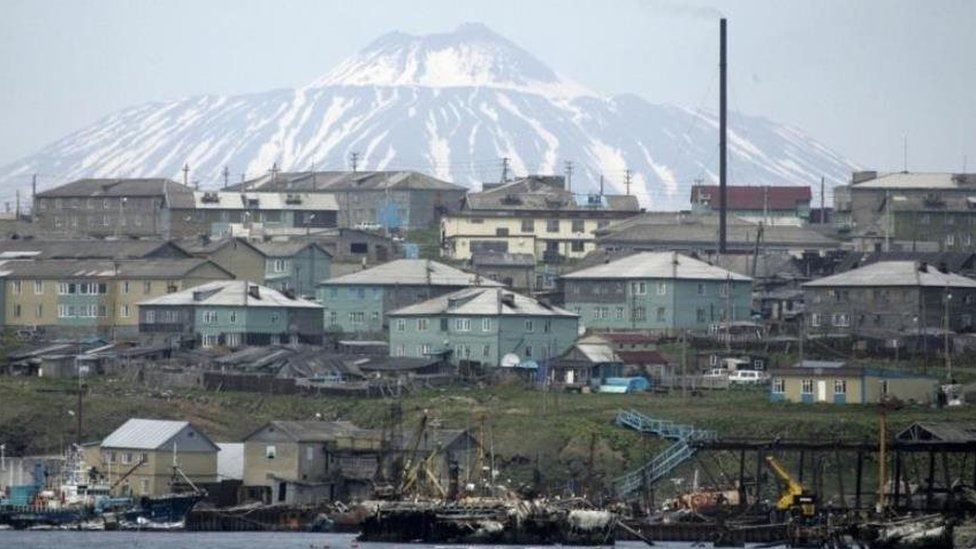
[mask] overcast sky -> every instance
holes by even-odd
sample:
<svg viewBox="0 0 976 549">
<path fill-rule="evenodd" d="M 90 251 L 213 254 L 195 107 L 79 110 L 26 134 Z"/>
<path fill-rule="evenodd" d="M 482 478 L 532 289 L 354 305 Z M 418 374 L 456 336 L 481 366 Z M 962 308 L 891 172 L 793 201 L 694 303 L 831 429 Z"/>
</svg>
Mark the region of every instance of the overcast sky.
<svg viewBox="0 0 976 549">
<path fill-rule="evenodd" d="M 961 171 L 967 156 L 969 171 L 976 171 L 976 48 L 972 40 L 976 2 L 965 0 L 915 1 L 828 1 L 740 0 L 732 3 L 637 0 L 485 0 L 353 0 L 0 0 L 0 165 L 4 165 L 114 111 L 135 104 L 202 94 L 234 94 L 305 85 L 380 35 L 395 30 L 418 34 L 449 31 L 462 22 L 479 21 L 529 50 L 556 71 L 603 94 L 636 93 L 653 102 L 717 109 L 718 17 L 729 18 L 730 108 L 796 126 L 865 168 L 902 170 L 906 135 L 909 171 Z"/>
</svg>

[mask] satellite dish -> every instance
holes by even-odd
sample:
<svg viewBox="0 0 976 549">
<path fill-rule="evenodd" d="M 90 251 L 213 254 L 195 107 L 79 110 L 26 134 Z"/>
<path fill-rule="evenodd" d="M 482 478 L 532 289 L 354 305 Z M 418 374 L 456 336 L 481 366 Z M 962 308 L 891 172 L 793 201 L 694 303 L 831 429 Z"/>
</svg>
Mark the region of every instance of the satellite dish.
<svg viewBox="0 0 976 549">
<path fill-rule="evenodd" d="M 517 366 L 521 361 L 519 356 L 513 353 L 508 353 L 502 357 L 500 365 L 503 367 L 511 368 Z"/>
</svg>

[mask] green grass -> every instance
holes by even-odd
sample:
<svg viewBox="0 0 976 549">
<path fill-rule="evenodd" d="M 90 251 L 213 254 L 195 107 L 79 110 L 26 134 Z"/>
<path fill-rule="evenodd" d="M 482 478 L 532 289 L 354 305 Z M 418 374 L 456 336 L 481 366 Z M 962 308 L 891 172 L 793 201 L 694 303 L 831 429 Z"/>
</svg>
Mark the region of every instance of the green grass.
<svg viewBox="0 0 976 549">
<path fill-rule="evenodd" d="M 549 484 L 587 476 L 592 444 L 594 475 L 606 481 L 641 464 L 667 444 L 613 425 L 616 410 L 631 407 L 651 416 L 716 430 L 721 437 L 847 439 L 876 438 L 878 415 L 876 407 L 770 403 L 765 390 L 738 390 L 707 392 L 700 397 L 651 394 L 620 395 L 544 393 L 515 386 L 457 387 L 415 393 L 402 399 L 403 430 L 410 433 L 425 412 L 438 425 L 448 428 L 469 428 L 492 444 L 504 476 L 519 484 L 530 479 L 537 462 Z M 274 419 L 313 419 L 317 413 L 326 419 L 348 419 L 364 427 L 389 427 L 393 400 L 177 390 L 163 392 L 110 379 L 92 379 L 85 402 L 85 440 L 99 440 L 132 416 L 191 420 L 217 441 L 237 441 L 264 423 Z M 0 443 L 6 443 L 8 455 L 59 451 L 63 440 L 74 441 L 76 419 L 66 413 L 77 405 L 74 381 L 27 378 L 2 378 L 0 382 Z M 893 433 L 918 420 L 976 421 L 976 408 L 966 407 L 938 410 L 917 405 L 889 412 L 889 426 Z"/>
</svg>

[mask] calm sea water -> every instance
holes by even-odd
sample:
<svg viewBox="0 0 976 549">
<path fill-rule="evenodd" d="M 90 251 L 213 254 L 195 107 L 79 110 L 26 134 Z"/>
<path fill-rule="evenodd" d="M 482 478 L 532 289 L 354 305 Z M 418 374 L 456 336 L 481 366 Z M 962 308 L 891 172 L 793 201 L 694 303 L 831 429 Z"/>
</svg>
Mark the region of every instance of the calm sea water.
<svg viewBox="0 0 976 549">
<path fill-rule="evenodd" d="M 446 547 L 473 547 L 467 546 L 405 544 L 357 543 L 353 534 L 264 533 L 258 532 L 118 532 L 20 531 L 0 531 L 0 548 L 7 549 L 32 548 L 48 548 L 67 549 L 77 547 L 107 549 L 238 549 L 249 548 L 272 549 L 284 548 L 295 549 L 338 549 L 342 548 L 381 549 L 403 548 L 408 549 L 426 549 Z M 640 542 L 618 542 L 616 548 L 634 549 L 648 547 Z M 657 542 L 654 547 L 679 548 L 691 548 L 693 544 Z M 498 546 L 507 549 L 513 546 Z M 492 546 L 472 546 L 483 548 Z"/>
</svg>

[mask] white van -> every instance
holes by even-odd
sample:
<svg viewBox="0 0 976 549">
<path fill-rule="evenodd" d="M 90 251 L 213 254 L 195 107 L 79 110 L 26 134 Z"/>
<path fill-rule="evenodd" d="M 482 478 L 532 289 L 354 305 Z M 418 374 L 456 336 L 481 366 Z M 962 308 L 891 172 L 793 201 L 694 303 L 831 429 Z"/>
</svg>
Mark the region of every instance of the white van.
<svg viewBox="0 0 976 549">
<path fill-rule="evenodd" d="M 755 370 L 737 370 L 729 374 L 729 380 L 730 384 L 760 384 L 766 382 L 766 375 L 762 372 Z"/>
</svg>

